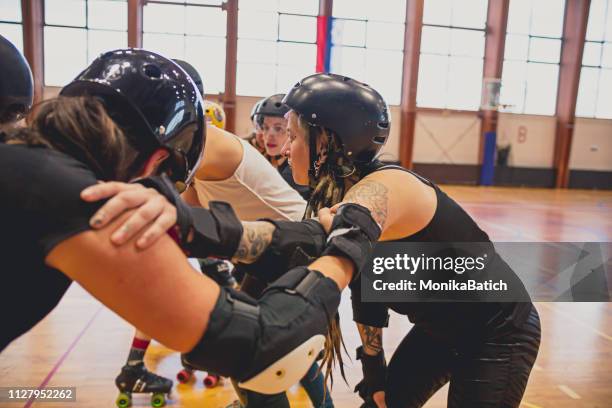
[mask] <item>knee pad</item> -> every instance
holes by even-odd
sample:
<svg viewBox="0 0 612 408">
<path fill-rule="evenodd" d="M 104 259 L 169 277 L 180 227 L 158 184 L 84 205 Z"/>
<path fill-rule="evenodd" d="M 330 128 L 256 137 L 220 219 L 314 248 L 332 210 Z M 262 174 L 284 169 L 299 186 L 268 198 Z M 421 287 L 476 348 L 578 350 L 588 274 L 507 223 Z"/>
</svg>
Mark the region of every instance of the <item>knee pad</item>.
<svg viewBox="0 0 612 408">
<path fill-rule="evenodd" d="M 324 347 L 329 322 L 337 311 L 340 300 L 340 290 L 334 281 L 304 267 L 298 267 L 288 272 L 266 289 L 258 302 L 246 295 L 224 287 L 212 313 L 206 332 L 198 344 L 183 357 L 190 365 L 202 370 L 209 370 L 238 380 L 241 388 L 267 394 L 274 394 L 284 391 L 298 382 L 306 373 Z"/>
</svg>

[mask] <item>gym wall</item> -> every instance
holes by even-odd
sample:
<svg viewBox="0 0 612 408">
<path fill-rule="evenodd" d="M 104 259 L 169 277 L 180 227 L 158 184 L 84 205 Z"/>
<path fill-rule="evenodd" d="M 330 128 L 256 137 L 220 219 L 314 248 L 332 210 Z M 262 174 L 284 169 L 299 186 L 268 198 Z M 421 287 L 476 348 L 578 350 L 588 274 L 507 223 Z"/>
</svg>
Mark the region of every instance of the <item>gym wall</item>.
<svg viewBox="0 0 612 408">
<path fill-rule="evenodd" d="M 481 124 L 477 112 L 461 112 L 423 109 L 418 111 L 416 121 L 413 159 L 415 171 L 442 183 L 477 185 L 479 177 L 478 152 Z M 536 187 L 552 187 L 554 183 L 553 157 L 556 126 L 556 118 L 552 116 L 500 113 L 497 128 L 497 144 L 501 146 L 512 145 L 507 168 L 496 167 L 496 185 L 520 185 Z M 612 120 L 577 118 L 573 136 L 570 160 L 570 188 L 612 188 Z M 399 163 L 400 106 L 390 106 L 392 121 L 391 135 L 380 157 L 385 161 Z M 236 102 L 236 135 L 246 137 L 252 129 L 249 115 L 254 104 L 260 97 L 238 96 Z M 45 86 L 44 99 L 56 96 L 61 88 Z"/>
</svg>

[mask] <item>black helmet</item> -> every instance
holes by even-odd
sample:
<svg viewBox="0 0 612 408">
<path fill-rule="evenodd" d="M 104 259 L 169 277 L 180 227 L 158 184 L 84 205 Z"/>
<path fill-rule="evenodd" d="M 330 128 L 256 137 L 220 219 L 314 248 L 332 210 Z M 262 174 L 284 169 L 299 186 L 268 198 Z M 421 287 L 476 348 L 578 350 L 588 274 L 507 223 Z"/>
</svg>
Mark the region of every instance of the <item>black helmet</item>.
<svg viewBox="0 0 612 408">
<path fill-rule="evenodd" d="M 257 104 L 257 108 L 255 112 L 256 115 L 267 116 L 284 117 L 287 112 L 289 111 L 289 107 L 283 103 L 283 99 L 285 96 L 285 94 L 276 94 L 265 98 Z"/>
<path fill-rule="evenodd" d="M 250 120 L 253 121 L 255 120 L 258 124 L 259 123 L 259 119 L 257 116 L 257 112 L 259 108 L 259 105 L 267 98 L 262 98 L 264 99 L 261 99 L 254 104 L 250 114 Z"/>
<path fill-rule="evenodd" d="M 197 170 L 203 151 L 206 138 L 202 99 L 193 81 L 180 67 L 170 60 L 155 53 L 139 49 L 121 49 L 104 53 L 94 61 L 70 83 L 62 89 L 60 94 L 64 96 L 80 96 L 91 95 L 102 99 L 110 116 L 122 127 L 127 130 L 131 144 L 145 155 L 160 147 L 165 147 L 170 150 L 171 156 L 167 161 L 170 165 L 169 174 L 173 181 L 188 184 Z"/>
<path fill-rule="evenodd" d="M 185 61 L 177 59 L 172 60 L 181 67 L 191 78 L 195 84 L 202 97 L 204 97 L 204 91 L 203 82 L 201 77 L 197 70 L 189 63 Z"/>
<path fill-rule="evenodd" d="M 33 101 L 33 81 L 31 71 L 28 63 L 24 57 L 14 45 L 0 34 L 0 124 L 12 122 L 16 120 L 22 115 L 28 112 L 32 105 Z"/>
<path fill-rule="evenodd" d="M 357 163 L 367 163 L 373 160 L 387 141 L 390 129 L 390 119 L 388 106 L 380 94 L 370 86 L 347 77 L 334 74 L 320 73 L 306 77 L 294 86 L 284 98 L 283 103 L 300 115 L 311 125 L 326 128 L 334 132 L 343 144 L 342 148 L 345 155 Z"/>
</svg>

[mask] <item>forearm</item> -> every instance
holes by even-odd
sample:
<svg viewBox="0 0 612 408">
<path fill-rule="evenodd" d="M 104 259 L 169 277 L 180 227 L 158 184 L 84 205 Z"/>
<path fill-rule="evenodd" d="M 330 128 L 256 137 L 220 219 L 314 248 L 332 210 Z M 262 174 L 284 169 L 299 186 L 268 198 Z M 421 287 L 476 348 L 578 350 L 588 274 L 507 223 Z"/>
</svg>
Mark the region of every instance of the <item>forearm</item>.
<svg viewBox="0 0 612 408">
<path fill-rule="evenodd" d="M 246 222 L 242 223 L 243 233 L 236 251 L 232 256 L 232 261 L 243 264 L 245 271 L 250 274 L 265 282 L 272 282 L 282 275 L 288 270 L 296 266 L 306 266 L 321 255 L 325 246 L 327 237 L 324 228 L 315 220 L 306 220 L 299 222 L 270 220 L 268 221 Z"/>
<path fill-rule="evenodd" d="M 325 276 L 333 280 L 338 286 L 342 290 L 347 287 L 351 280 L 354 273 L 354 264 L 346 258 L 338 256 L 324 256 L 319 258 L 309 265 L 309 269 L 320 271 Z"/>
<path fill-rule="evenodd" d="M 276 227 L 271 223 L 264 221 L 253 221 L 249 222 L 242 222 L 243 232 L 240 242 L 236 251 L 230 260 L 235 263 L 244 263 L 249 264 L 255 262 L 266 250 L 271 244 L 274 232 Z"/>
</svg>

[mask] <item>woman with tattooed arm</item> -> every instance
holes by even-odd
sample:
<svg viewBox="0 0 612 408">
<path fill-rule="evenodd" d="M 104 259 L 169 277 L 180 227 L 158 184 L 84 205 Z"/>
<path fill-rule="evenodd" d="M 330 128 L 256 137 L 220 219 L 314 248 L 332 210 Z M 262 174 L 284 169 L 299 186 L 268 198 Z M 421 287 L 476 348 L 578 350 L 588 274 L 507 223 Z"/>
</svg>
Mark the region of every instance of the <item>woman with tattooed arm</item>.
<svg viewBox="0 0 612 408">
<path fill-rule="evenodd" d="M 531 303 L 361 303 L 360 278 L 351 283 L 353 310 L 363 344 L 357 353 L 362 365 L 364 378 L 357 388 L 367 407 L 413 408 L 422 406 L 437 390 L 450 381 L 448 407 L 518 407 L 539 348 L 540 330 L 538 313 Z M 357 203 L 369 209 L 382 229 L 380 241 L 405 242 L 477 242 L 490 243 L 489 237 L 459 205 L 429 180 L 398 166 L 386 165 L 375 159 L 388 137 L 390 126 L 388 107 L 379 93 L 367 85 L 343 76 L 328 74 L 316 74 L 303 79 L 288 92 L 283 102 L 291 108 L 287 116 L 289 141 L 283 152 L 289 156 L 295 182 L 311 186 L 312 193 L 306 212 L 306 217 L 315 216 L 322 209 L 332 206 L 332 212 L 342 204 Z M 388 324 L 388 308 L 407 316 L 415 325 L 404 338 L 387 366 L 382 346 L 382 328 Z M 489 266 L 503 273 L 514 274 L 498 255 Z"/>
</svg>

